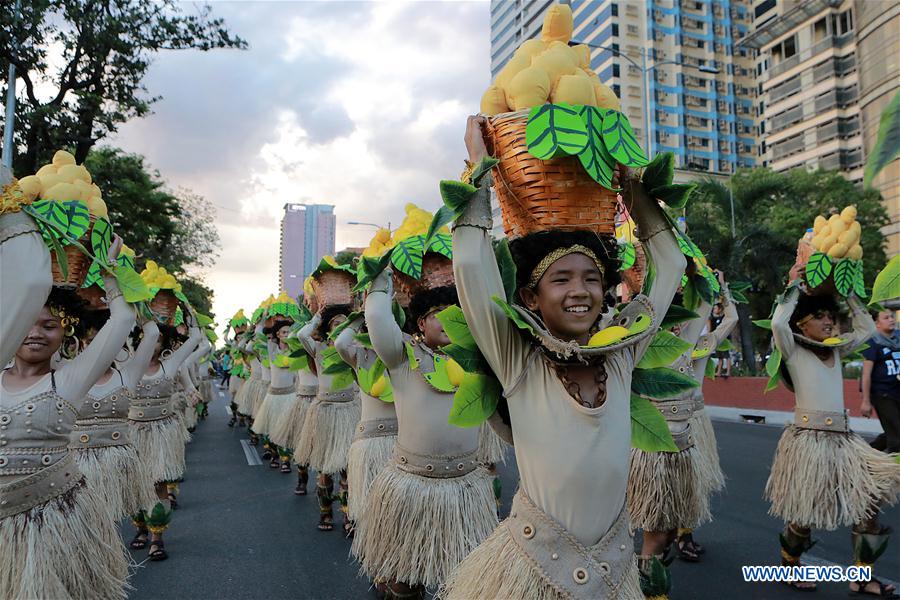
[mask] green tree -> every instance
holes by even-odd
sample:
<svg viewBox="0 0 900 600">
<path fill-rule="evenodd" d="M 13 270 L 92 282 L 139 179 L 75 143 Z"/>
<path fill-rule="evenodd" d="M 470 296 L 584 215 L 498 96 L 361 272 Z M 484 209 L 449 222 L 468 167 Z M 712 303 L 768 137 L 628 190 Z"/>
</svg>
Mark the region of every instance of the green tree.
<svg viewBox="0 0 900 600">
<path fill-rule="evenodd" d="M 103 192 L 111 222 L 115 230 L 136 253 L 138 270 L 142 268 L 147 259 L 154 260 L 176 276 L 182 283 L 184 292 L 193 306 L 205 314 L 211 314 L 212 290 L 205 286 L 202 279 L 189 275 L 214 264 L 220 245 L 218 233 L 214 225 L 214 207 L 201 196 L 183 187 L 174 194 L 166 188 L 160 174 L 146 166 L 143 156 L 125 153 L 119 149 L 105 147 L 90 151 L 84 163 Z"/>
<path fill-rule="evenodd" d="M 339 265 L 352 265 L 355 259 L 361 255 L 357 252 L 349 249 L 345 249 L 340 251 L 334 255 L 335 262 Z"/>
<path fill-rule="evenodd" d="M 117 130 L 118 126 L 130 119 L 148 114 L 152 104 L 161 98 L 151 95 L 142 82 L 156 53 L 165 50 L 246 48 L 246 42 L 228 31 L 222 19 L 212 18 L 209 5 L 191 5 L 171 0 L 26 0 L 17 8 L 12 0 L 0 3 L 0 68 L 5 74 L 10 63 L 16 65 L 16 77 L 23 82 L 16 113 L 16 145 L 18 150 L 14 166 L 14 173 L 32 173 L 60 148 L 70 149 L 81 164 L 96 142 Z"/>
<path fill-rule="evenodd" d="M 884 238 L 878 229 L 889 222 L 878 191 L 860 189 L 835 171 L 808 172 L 799 168 L 783 174 L 765 168 L 738 171 L 727 184 L 713 179 L 701 180 L 686 209 L 686 218 L 689 234 L 707 252 L 710 264 L 724 271 L 729 281 L 751 281 L 750 305 L 739 307 L 742 352 L 745 357 L 754 356 L 754 337 L 758 348 L 765 346 L 768 336 L 764 331 L 752 328 L 751 319 L 763 319 L 769 316 L 775 296 L 783 290 L 787 274 L 795 260 L 798 241 L 819 214 L 828 215 L 852 204 L 857 206 L 862 235 L 866 281 L 870 286 L 878 270 L 885 264 Z M 735 228 L 732 236 L 732 202 Z"/>
</svg>

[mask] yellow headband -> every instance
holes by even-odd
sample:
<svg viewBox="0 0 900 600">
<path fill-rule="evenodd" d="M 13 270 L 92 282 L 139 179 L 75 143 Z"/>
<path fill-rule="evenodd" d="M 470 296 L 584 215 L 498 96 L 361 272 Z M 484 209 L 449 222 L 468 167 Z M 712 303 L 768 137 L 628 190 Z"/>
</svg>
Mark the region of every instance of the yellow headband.
<svg viewBox="0 0 900 600">
<path fill-rule="evenodd" d="M 602 275 L 606 273 L 602 263 L 591 249 L 579 244 L 568 247 L 561 247 L 548 254 L 535 268 L 531 275 L 528 286 L 530 288 L 535 288 L 540 280 L 552 264 L 558 260 L 568 255 L 578 253 L 585 255 L 593 261 Z"/>
</svg>

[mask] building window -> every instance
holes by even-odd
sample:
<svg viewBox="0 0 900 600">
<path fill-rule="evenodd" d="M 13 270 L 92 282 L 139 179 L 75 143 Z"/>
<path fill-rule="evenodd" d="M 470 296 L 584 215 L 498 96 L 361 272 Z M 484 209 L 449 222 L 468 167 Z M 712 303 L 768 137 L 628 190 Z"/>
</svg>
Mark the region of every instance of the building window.
<svg viewBox="0 0 900 600">
<path fill-rule="evenodd" d="M 613 66 L 613 76 L 616 77 L 620 77 L 620 66 L 618 63 L 614 63 Z"/>
<path fill-rule="evenodd" d="M 611 8 L 611 12 L 612 16 L 618 16 L 618 4 L 616 3 L 612 3 Z"/>
<path fill-rule="evenodd" d="M 619 36 L 619 31 L 618 24 L 614 23 L 612 25 L 612 34 L 615 38 Z"/>
</svg>

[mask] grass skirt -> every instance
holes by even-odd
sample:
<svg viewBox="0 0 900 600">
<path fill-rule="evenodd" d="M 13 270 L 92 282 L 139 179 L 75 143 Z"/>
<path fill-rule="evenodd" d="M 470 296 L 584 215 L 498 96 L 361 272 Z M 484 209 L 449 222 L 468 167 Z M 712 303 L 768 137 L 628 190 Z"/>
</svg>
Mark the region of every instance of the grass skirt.
<svg viewBox="0 0 900 600">
<path fill-rule="evenodd" d="M 198 421 L 198 417 L 195 406 L 188 402 L 184 410 L 183 415 L 184 424 L 187 429 L 192 429 L 196 427 Z"/>
<path fill-rule="evenodd" d="M 261 380 L 249 378 L 243 381 L 235 397 L 235 401 L 238 407 L 238 411 L 242 414 L 247 415 L 251 415 L 252 407 L 252 397 L 255 393 L 254 390 L 258 388 L 258 384 L 260 384 Z"/>
<path fill-rule="evenodd" d="M 82 483 L 61 495 L 22 513 L 0 519 L 0 598 L 101 600 L 124 599 L 128 568 L 127 553 L 105 506 L 106 501 L 101 492 L 96 492 Z"/>
<path fill-rule="evenodd" d="M 249 399 L 251 414 L 255 421 L 264 400 L 268 392 L 269 382 L 259 380 L 252 390 Z"/>
<path fill-rule="evenodd" d="M 148 506 L 152 506 L 156 499 L 153 489 L 154 481 L 150 481 L 141 465 L 137 450 L 131 445 L 76 449 L 71 450 L 76 464 L 84 475 L 88 487 L 103 498 L 112 520 L 117 521 L 126 516 L 134 514 Z"/>
<path fill-rule="evenodd" d="M 186 431 L 181 421 L 175 416 L 170 416 L 163 419 L 145 422 L 129 421 L 131 440 L 136 450 L 144 472 L 148 480 L 154 483 L 179 480 L 183 475 L 185 470 L 185 439 Z"/>
<path fill-rule="evenodd" d="M 238 402 L 238 396 L 241 389 L 245 387 L 244 380 L 238 377 L 233 376 L 229 380 L 228 389 L 232 400 L 237 406 Z"/>
<path fill-rule="evenodd" d="M 632 447 L 626 500 L 633 526 L 648 532 L 663 532 L 679 528 L 693 528 L 711 520 L 707 489 L 702 484 L 699 467 L 702 459 L 696 445 L 679 452 L 646 452 Z"/>
<path fill-rule="evenodd" d="M 293 404 L 297 398 L 295 393 L 292 391 L 285 394 L 280 394 L 276 395 L 267 393 L 255 417 L 253 428 L 254 432 L 260 435 L 268 435 L 271 441 L 280 446 L 283 446 L 275 439 L 272 434 L 276 426 L 279 422 L 287 417 L 291 410 Z"/>
<path fill-rule="evenodd" d="M 295 449 L 295 463 L 300 464 L 307 464 L 319 472 L 325 474 L 334 474 L 347 468 L 350 447 L 352 443 L 356 425 L 360 421 L 361 411 L 359 399 L 344 402 L 313 402 L 307 411 L 302 433 Z"/>
<path fill-rule="evenodd" d="M 690 425 L 695 444 L 700 454 L 700 464 L 699 469 L 701 480 L 706 487 L 707 493 L 720 492 L 725 489 L 725 475 L 721 468 L 715 433 L 708 412 L 704 409 L 694 411 L 690 421 Z"/>
<path fill-rule="evenodd" d="M 280 446 L 291 449 L 295 448 L 301 434 L 307 411 L 315 396 L 295 394 L 295 399 L 292 403 L 289 410 L 286 415 L 275 424 L 270 435 L 270 439 Z"/>
<path fill-rule="evenodd" d="M 477 460 L 484 464 L 492 464 L 505 463 L 505 451 L 508 446 L 508 444 L 498 436 L 490 425 L 486 422 L 480 426 L 479 450 Z"/>
<path fill-rule="evenodd" d="M 396 440 L 396 435 L 390 436 L 379 436 L 361 439 L 353 442 L 349 450 L 348 471 L 348 510 L 350 518 L 358 521 L 364 515 L 365 500 L 372 484 L 377 476 L 389 462 Z"/>
<path fill-rule="evenodd" d="M 765 491 L 766 499 L 771 502 L 769 513 L 787 522 L 817 529 L 833 530 L 843 526 L 850 526 L 872 516 L 875 502 L 895 503 L 900 493 L 900 464 L 895 463 L 894 456 L 873 449 L 854 432 L 847 433 L 811 430 L 788 425 L 780 438 Z"/>
<path fill-rule="evenodd" d="M 543 575 L 516 543 L 505 524 L 500 524 L 490 536 L 460 563 L 438 593 L 440 600 L 505 599 L 551 600 L 569 600 L 570 596 L 558 590 L 554 584 Z M 644 596 L 640 588 L 637 564 L 632 560 L 632 567 L 619 590 L 616 600 L 643 600 Z"/>
<path fill-rule="evenodd" d="M 363 519 L 358 525 L 351 550 L 360 562 L 364 573 L 374 580 L 403 582 L 412 585 L 436 586 L 443 582 L 463 559 L 488 537 L 498 523 L 491 477 L 481 467 L 461 477 L 444 479 L 423 477 L 401 471 L 392 460 L 376 478 L 367 495 Z"/>
</svg>

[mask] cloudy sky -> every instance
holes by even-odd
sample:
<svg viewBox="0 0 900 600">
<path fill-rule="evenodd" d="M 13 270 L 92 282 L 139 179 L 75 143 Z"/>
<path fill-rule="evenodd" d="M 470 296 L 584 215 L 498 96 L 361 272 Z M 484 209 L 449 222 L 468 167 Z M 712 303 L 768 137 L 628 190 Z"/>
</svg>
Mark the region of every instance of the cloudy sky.
<svg viewBox="0 0 900 600">
<path fill-rule="evenodd" d="M 158 54 L 145 82 L 151 94 L 162 96 L 151 116 L 127 123 L 110 143 L 146 156 L 171 187 L 187 186 L 215 204 L 222 249 L 217 265 L 204 275 L 215 292 L 215 311 L 221 324 L 239 308 L 254 309 L 278 285 L 278 226 L 283 205 L 288 202 L 333 203 L 337 217 L 337 248 L 366 245 L 375 230 L 345 223 L 350 220 L 399 225 L 407 201 L 433 211 L 439 206 L 438 180 L 458 176 L 466 153 L 462 141 L 466 116 L 478 110 L 480 96 L 489 82 L 489 3 L 468 1 L 420 2 L 390 0 L 381 2 L 213 2 L 215 15 L 225 18 L 228 28 L 248 41 L 248 51 L 174 52 Z"/>
</svg>

